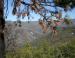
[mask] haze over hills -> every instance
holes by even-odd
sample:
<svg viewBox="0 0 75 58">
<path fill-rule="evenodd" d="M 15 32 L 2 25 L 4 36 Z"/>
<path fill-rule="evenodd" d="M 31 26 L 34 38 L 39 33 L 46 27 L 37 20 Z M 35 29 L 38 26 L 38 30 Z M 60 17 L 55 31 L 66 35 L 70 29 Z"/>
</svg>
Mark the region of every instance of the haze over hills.
<svg viewBox="0 0 75 58">
<path fill-rule="evenodd" d="M 16 44 L 17 46 L 16 47 L 18 46 L 19 48 L 21 46 L 24 44 L 24 42 L 26 42 L 26 41 L 32 41 L 36 39 L 44 34 L 43 33 L 39 25 L 38 25 L 38 22 L 30 22 L 29 24 L 28 22 L 22 22 L 21 26 L 22 25 L 21 27 L 15 25 L 15 23 L 14 22 L 9 21 L 6 23 L 6 27 L 7 27 L 8 33 L 5 34 L 5 38 L 7 39 L 5 40 L 7 44 L 5 45 L 8 46 L 7 48 L 11 49 L 12 47 L 11 46 L 13 46 L 13 44 Z M 14 42 L 11 41 L 14 41 Z M 10 41 L 10 42 L 9 42 Z M 15 42 L 15 43 L 14 43 Z M 9 45 L 9 46 L 8 46 Z"/>
<path fill-rule="evenodd" d="M 6 28 L 7 32 L 6 31 L 5 36 L 6 40 L 5 38 L 6 45 L 6 49 L 13 49 L 15 45 L 15 49 L 17 47 L 22 47 L 26 41 L 34 41 L 34 40 L 39 38 L 42 37 L 46 36 L 50 31 L 47 33 L 43 33 L 40 26 L 39 25 L 37 21 L 31 21 L 30 23 L 26 22 L 22 22 L 21 26 L 22 25 L 21 27 L 17 26 L 14 22 L 10 21 L 6 21 L 6 25 L 7 29 Z M 74 24 L 75 24 L 75 20 L 72 20 Z"/>
</svg>

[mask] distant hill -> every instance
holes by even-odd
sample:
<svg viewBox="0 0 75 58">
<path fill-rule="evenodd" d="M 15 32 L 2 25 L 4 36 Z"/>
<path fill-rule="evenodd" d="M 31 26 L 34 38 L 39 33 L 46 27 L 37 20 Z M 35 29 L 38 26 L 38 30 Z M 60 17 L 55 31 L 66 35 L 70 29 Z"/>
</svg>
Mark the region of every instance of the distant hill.
<svg viewBox="0 0 75 58">
<path fill-rule="evenodd" d="M 6 22 L 7 32 L 5 33 L 5 37 L 6 39 L 5 38 L 6 46 L 8 46 L 7 49 L 12 49 L 14 44 L 15 45 L 15 47 L 20 47 L 23 46 L 24 42 L 26 42 L 26 41 L 32 41 L 42 36 L 43 35 L 45 34 L 42 31 L 37 21 L 35 22 L 34 21 L 31 21 L 29 24 L 28 22 L 22 22 L 21 26 L 22 25 L 20 28 L 19 26 L 16 26 L 16 24 L 14 22 L 8 21 Z M 9 46 L 8 45 L 9 45 Z M 17 45 L 17 46 L 16 46 Z M 12 46 L 12 47 L 11 47 Z"/>
<path fill-rule="evenodd" d="M 31 21 L 30 23 L 26 22 L 22 22 L 21 26 L 22 25 L 21 27 L 17 26 L 16 26 L 15 22 L 10 21 L 6 21 L 7 32 L 5 34 L 5 40 L 7 49 L 13 49 L 14 45 L 16 47 L 14 48 L 23 46 L 26 41 L 34 41 L 34 40 L 39 38 L 42 37 L 46 36 L 48 33 L 43 33 L 38 23 L 38 21 Z M 75 20 L 72 20 L 74 24 L 75 24 Z"/>
</svg>

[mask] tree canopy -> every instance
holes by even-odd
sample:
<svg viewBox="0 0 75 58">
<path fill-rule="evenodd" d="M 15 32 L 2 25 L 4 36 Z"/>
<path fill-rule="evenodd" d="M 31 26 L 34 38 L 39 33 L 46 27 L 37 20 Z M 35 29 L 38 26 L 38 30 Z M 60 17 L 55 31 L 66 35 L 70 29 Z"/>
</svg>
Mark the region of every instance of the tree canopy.
<svg viewBox="0 0 75 58">
<path fill-rule="evenodd" d="M 49 13 L 54 13 L 52 14 L 58 13 L 57 7 L 61 7 L 62 8 L 66 11 L 75 7 L 75 1 L 73 0 L 28 0 L 28 3 L 27 0 L 12 0 L 13 6 L 12 14 L 17 16 L 19 18 L 21 15 L 23 19 L 25 16 L 29 16 L 28 17 L 29 20 L 31 11 L 35 11 L 33 12 L 37 13 L 42 16 L 46 19 L 46 14 Z M 55 8 L 55 11 L 51 11 L 51 9 L 47 9 L 46 7 L 51 7 Z M 23 4 L 24 8 L 21 12 L 20 9 Z M 8 5 L 8 0 L 6 0 L 7 2 Z M 8 9 L 8 6 L 7 7 Z"/>
</svg>

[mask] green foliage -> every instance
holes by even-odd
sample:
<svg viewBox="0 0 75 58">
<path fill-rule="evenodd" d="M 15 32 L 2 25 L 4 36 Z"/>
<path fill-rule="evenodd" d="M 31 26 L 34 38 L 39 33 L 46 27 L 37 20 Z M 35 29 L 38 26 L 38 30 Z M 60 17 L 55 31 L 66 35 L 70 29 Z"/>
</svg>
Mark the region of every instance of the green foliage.
<svg viewBox="0 0 75 58">
<path fill-rule="evenodd" d="M 6 54 L 6 58 L 75 58 L 75 40 L 73 40 L 67 43 L 61 44 L 58 46 L 51 46 L 49 42 L 47 41 L 49 40 L 43 40 L 39 42 L 38 45 L 34 46 L 33 47 L 31 43 L 29 43 L 25 44 L 23 48 L 17 49 L 17 51 L 15 53 L 9 52 Z"/>
<path fill-rule="evenodd" d="M 73 46 L 70 42 L 69 44 L 66 44 L 60 47 L 59 50 L 60 50 L 63 57 L 66 58 L 75 58 L 75 43 Z"/>
</svg>

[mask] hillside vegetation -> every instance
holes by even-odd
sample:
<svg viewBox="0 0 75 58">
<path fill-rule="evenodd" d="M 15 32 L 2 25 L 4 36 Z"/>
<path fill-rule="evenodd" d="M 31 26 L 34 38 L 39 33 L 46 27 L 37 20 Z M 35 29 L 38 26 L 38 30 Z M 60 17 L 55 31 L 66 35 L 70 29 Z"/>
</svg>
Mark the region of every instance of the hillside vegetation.
<svg viewBox="0 0 75 58">
<path fill-rule="evenodd" d="M 50 34 L 44 35 L 46 36 L 40 37 L 40 38 L 35 40 L 32 42 L 25 42 L 24 46 L 21 48 L 16 49 L 16 51 L 15 52 L 11 52 L 11 51 L 6 53 L 6 57 L 9 58 L 75 58 L 75 38 L 74 34 L 70 33 L 73 31 L 69 29 L 67 30 L 66 30 L 60 33 L 63 34 L 58 37 L 60 38 L 55 38 L 51 39 L 50 35 L 49 37 Z M 68 31 L 68 35 L 67 33 Z"/>
<path fill-rule="evenodd" d="M 13 49 L 15 50 L 12 50 L 6 51 L 6 58 L 75 58 L 75 29 L 70 27 L 71 28 L 64 29 L 66 30 L 61 30 L 57 37 L 53 38 L 52 39 L 51 33 L 43 33 L 39 31 L 36 31 L 40 28 L 37 29 L 37 26 L 39 25 L 35 25 L 35 29 L 33 30 L 36 30 L 32 33 L 35 33 L 33 35 L 29 33 L 33 31 L 31 30 L 32 28 L 30 23 L 29 27 L 25 27 L 27 26 L 25 25 L 21 27 L 15 27 L 14 29 L 10 28 L 12 29 L 9 28 L 11 31 L 7 34 L 7 38 L 9 35 L 10 39 L 8 37 L 9 41 L 11 39 L 12 39 L 11 42 L 7 48 L 10 47 L 15 47 Z M 12 44 L 13 38 L 14 39 L 14 43 L 13 41 L 14 44 Z M 16 46 L 20 46 L 20 47 L 15 48 Z M 35 39 L 33 39 L 33 36 L 35 36 Z M 17 35 L 14 37 L 12 36 Z M 7 40 L 6 43 L 9 43 L 7 42 L 8 40 Z M 21 44 L 22 42 L 23 44 L 24 45 Z M 25 34 L 27 35 L 24 35 Z M 28 37 L 29 36 L 31 37 Z M 30 40 L 27 40 L 28 39 Z M 17 45 L 16 44 L 17 42 Z"/>
</svg>

